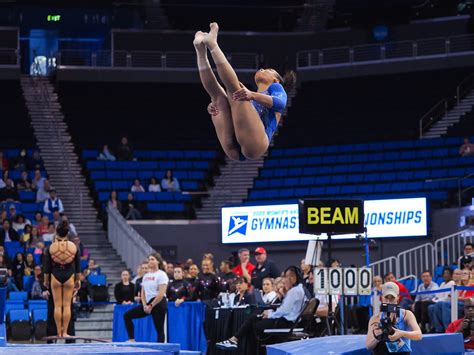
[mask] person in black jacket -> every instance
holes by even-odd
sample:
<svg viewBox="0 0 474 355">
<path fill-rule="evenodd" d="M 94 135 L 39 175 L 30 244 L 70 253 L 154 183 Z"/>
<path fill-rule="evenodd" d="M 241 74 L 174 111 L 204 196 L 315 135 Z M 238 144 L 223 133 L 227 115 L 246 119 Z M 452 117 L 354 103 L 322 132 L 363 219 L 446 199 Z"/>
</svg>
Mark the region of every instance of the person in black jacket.
<svg viewBox="0 0 474 355">
<path fill-rule="evenodd" d="M 238 277 L 236 281 L 237 293 L 236 297 L 234 299 L 234 306 L 252 305 L 256 305 L 256 301 L 255 297 L 249 290 L 251 286 L 250 282 L 244 277 Z"/>
<path fill-rule="evenodd" d="M 204 301 L 205 300 L 209 300 L 216 299 L 219 293 L 219 281 L 216 275 L 211 272 L 211 261 L 205 258 L 202 262 L 202 272 L 198 275 L 197 294 L 197 299 Z"/>
<path fill-rule="evenodd" d="M 135 285 L 130 282 L 130 274 L 128 270 L 123 270 L 121 274 L 121 282 L 115 285 L 114 294 L 117 304 L 132 304 L 134 301 L 135 289 Z"/>
<path fill-rule="evenodd" d="M 168 301 L 174 301 L 176 306 L 178 306 L 185 301 L 189 301 L 193 299 L 192 291 L 193 293 L 192 285 L 188 281 L 184 280 L 183 276 L 183 268 L 179 265 L 174 266 L 173 281 L 169 285 L 167 291 L 167 295 Z"/>
<path fill-rule="evenodd" d="M 220 267 L 221 274 L 219 277 L 219 291 L 225 293 L 229 292 L 230 293 L 236 292 L 235 291 L 235 281 L 237 280 L 237 276 L 236 274 L 232 272 L 232 265 L 230 261 L 226 260 L 225 260 L 221 262 Z"/>
<path fill-rule="evenodd" d="M 262 247 L 255 248 L 255 258 L 257 262 L 256 266 L 253 270 L 251 275 L 252 279 L 251 284 L 257 289 L 262 290 L 262 283 L 264 278 L 276 278 L 280 276 L 280 271 L 274 262 L 267 259 L 267 254 L 266 250 Z"/>
<path fill-rule="evenodd" d="M 0 230 L 0 246 L 4 246 L 5 241 L 6 242 L 15 241 L 19 241 L 20 237 L 18 233 L 12 228 L 10 223 L 7 219 L 3 221 L 2 227 Z"/>
</svg>

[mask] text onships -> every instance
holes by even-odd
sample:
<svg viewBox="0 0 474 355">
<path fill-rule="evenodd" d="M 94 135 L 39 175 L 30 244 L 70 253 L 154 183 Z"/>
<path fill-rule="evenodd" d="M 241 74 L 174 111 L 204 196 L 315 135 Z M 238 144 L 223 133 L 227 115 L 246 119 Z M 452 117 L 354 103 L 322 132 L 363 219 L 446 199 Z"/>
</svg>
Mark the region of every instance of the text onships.
<svg viewBox="0 0 474 355">
<path fill-rule="evenodd" d="M 406 224 L 413 223 L 418 224 L 422 222 L 423 211 L 408 211 L 386 212 L 379 212 L 367 213 L 365 216 L 365 225 L 381 225 L 388 224 L 386 225 L 397 224 Z"/>
</svg>

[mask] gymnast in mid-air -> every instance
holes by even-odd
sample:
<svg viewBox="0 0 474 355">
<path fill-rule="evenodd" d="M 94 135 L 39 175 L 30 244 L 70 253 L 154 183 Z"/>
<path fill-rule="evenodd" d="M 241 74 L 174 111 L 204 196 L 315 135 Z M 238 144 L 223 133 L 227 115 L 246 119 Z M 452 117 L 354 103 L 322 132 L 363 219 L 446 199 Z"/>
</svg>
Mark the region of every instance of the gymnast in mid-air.
<svg viewBox="0 0 474 355">
<path fill-rule="evenodd" d="M 211 102 L 208 107 L 221 146 L 228 157 L 233 160 L 258 159 L 266 152 L 276 129 L 287 101 L 286 90 L 291 90 L 295 83 L 296 77 L 293 71 L 289 71 L 283 78 L 275 69 L 261 69 L 257 71 L 254 78 L 258 89 L 255 93 L 246 88 L 239 80 L 234 70 L 219 47 L 217 41 L 219 26 L 215 22 L 210 24 L 210 29 L 209 33 L 199 31 L 195 35 L 193 43 L 196 50 L 199 73 L 201 81 L 206 91 L 211 96 Z M 217 80 L 210 65 L 207 55 L 208 48 L 216 66 L 218 75 L 224 86 L 223 88 Z"/>
</svg>

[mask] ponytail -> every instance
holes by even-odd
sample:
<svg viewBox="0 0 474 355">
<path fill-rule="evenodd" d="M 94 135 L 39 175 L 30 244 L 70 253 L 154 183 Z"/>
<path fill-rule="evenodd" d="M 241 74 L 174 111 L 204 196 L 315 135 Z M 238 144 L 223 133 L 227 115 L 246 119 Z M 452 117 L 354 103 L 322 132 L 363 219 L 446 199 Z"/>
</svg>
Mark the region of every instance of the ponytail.
<svg viewBox="0 0 474 355">
<path fill-rule="evenodd" d="M 281 83 L 284 88 L 286 92 L 290 92 L 295 87 L 297 78 L 296 75 L 295 71 L 291 70 L 287 71 L 286 71 L 283 77 L 283 79 Z"/>
</svg>

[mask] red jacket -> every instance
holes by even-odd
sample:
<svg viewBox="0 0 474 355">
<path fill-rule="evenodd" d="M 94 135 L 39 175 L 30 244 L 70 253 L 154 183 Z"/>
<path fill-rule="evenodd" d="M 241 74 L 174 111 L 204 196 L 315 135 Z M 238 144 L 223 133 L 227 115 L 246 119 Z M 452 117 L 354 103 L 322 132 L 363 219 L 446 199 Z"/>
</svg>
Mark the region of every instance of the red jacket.
<svg viewBox="0 0 474 355">
<path fill-rule="evenodd" d="M 455 320 L 454 322 L 450 323 L 445 332 L 446 333 L 456 333 L 457 330 L 464 319 L 465 318 L 460 318 L 462 319 Z M 474 349 L 474 342 L 472 337 L 469 341 L 464 343 L 465 350 L 466 349 Z"/>
<path fill-rule="evenodd" d="M 399 295 L 400 293 L 399 301 L 400 301 L 405 298 L 411 298 L 411 295 L 410 297 L 409 292 L 405 286 L 401 283 L 397 281 L 394 281 L 397 285 L 399 288 Z"/>
<path fill-rule="evenodd" d="M 241 264 L 238 264 L 237 266 L 232 269 L 232 272 L 238 276 L 243 276 L 243 273 Z M 246 266 L 246 269 L 247 271 L 251 278 L 252 271 L 255 269 L 255 265 L 251 264 L 253 263 L 248 262 Z"/>
</svg>

